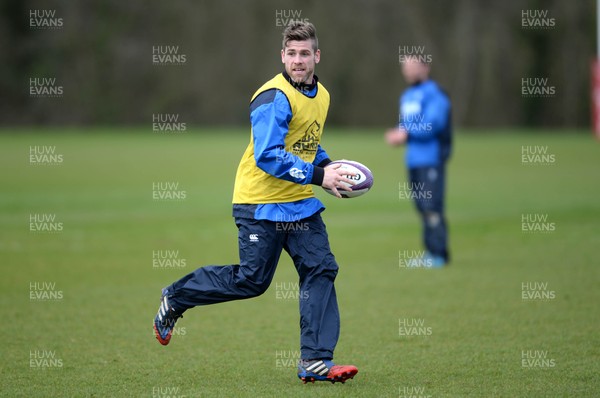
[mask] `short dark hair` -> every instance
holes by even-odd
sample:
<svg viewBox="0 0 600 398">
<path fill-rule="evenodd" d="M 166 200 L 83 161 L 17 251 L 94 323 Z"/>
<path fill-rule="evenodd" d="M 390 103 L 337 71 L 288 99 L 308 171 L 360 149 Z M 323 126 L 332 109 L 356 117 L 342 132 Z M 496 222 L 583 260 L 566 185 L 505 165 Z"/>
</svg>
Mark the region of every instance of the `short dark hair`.
<svg viewBox="0 0 600 398">
<path fill-rule="evenodd" d="M 318 39 L 316 35 L 316 29 L 314 25 L 310 22 L 298 21 L 293 21 L 287 26 L 283 32 L 283 36 L 282 47 L 284 50 L 290 40 L 301 41 L 312 40 L 313 44 L 313 49 L 315 52 L 318 48 Z"/>
</svg>

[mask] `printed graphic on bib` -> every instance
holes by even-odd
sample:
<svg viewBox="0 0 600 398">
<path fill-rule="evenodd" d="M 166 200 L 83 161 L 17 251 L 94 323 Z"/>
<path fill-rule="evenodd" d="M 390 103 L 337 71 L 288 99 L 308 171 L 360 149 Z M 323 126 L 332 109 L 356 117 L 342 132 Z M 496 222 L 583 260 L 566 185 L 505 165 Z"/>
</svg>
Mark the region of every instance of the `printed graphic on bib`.
<svg viewBox="0 0 600 398">
<path fill-rule="evenodd" d="M 320 130 L 321 127 L 315 119 L 309 126 L 301 139 L 297 142 L 293 144 L 292 149 L 292 153 L 297 156 L 303 156 L 312 155 L 316 154 L 319 142 Z"/>
</svg>

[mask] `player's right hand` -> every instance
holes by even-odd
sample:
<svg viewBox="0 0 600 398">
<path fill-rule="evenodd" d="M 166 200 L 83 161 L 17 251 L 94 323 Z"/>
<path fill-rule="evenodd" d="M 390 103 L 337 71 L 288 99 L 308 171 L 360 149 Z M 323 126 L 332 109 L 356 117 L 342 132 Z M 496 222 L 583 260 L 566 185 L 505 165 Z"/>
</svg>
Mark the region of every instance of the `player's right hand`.
<svg viewBox="0 0 600 398">
<path fill-rule="evenodd" d="M 395 128 L 391 129 L 388 129 L 385 134 L 385 139 L 388 145 L 397 146 L 405 144 L 408 136 L 407 132 L 404 129 Z"/>
</svg>

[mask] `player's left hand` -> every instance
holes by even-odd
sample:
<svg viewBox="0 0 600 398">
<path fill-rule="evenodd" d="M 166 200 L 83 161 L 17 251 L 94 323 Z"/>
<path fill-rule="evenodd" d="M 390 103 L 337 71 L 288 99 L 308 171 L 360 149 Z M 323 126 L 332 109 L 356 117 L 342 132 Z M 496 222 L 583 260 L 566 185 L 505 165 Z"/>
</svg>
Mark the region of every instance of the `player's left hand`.
<svg viewBox="0 0 600 398">
<path fill-rule="evenodd" d="M 356 184 L 355 182 L 347 178 L 347 176 L 353 176 L 357 173 L 350 172 L 339 168 L 343 165 L 338 163 L 339 164 L 334 164 L 325 166 L 324 170 L 325 172 L 322 187 L 329 189 L 333 192 L 336 197 L 340 198 L 342 197 L 338 190 L 352 191 L 351 186 Z"/>
<path fill-rule="evenodd" d="M 407 140 L 408 136 L 407 132 L 404 129 L 394 128 L 392 129 L 388 129 L 385 134 L 385 139 L 388 145 L 397 146 L 405 144 Z"/>
</svg>

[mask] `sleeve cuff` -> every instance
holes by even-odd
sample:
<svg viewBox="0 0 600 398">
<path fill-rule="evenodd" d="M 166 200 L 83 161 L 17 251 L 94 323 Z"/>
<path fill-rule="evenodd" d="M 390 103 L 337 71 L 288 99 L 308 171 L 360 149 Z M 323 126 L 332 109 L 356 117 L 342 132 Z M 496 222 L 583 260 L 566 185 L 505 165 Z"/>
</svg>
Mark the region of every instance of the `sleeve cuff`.
<svg viewBox="0 0 600 398">
<path fill-rule="evenodd" d="M 330 163 L 332 163 L 332 160 L 328 158 L 325 159 L 318 164 L 317 166 L 322 168 L 329 164 Z"/>
<path fill-rule="evenodd" d="M 311 184 L 319 186 L 321 186 L 323 182 L 324 176 L 324 168 L 319 166 L 314 166 L 313 171 L 312 179 L 311 180 Z"/>
</svg>

